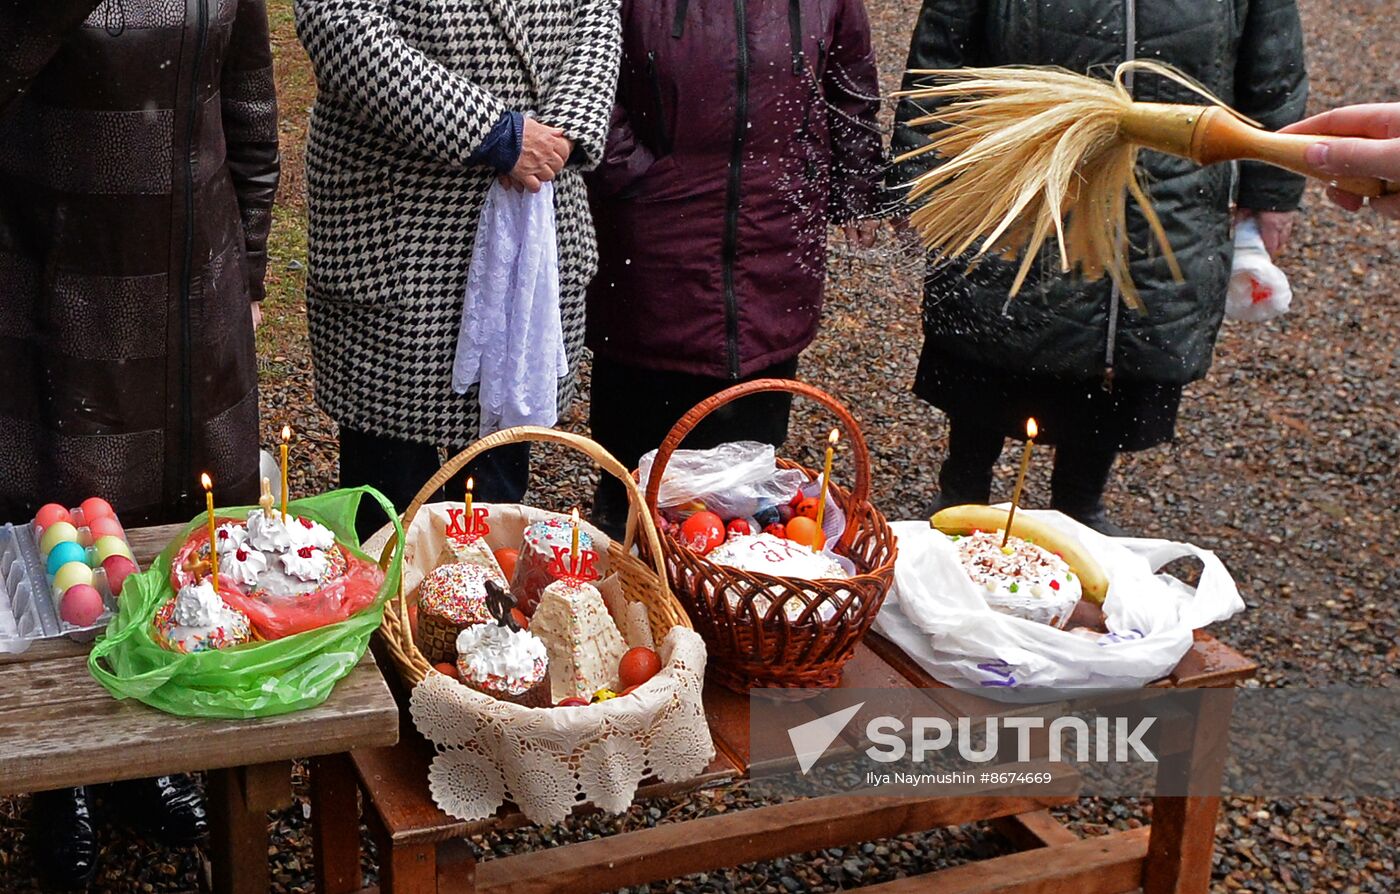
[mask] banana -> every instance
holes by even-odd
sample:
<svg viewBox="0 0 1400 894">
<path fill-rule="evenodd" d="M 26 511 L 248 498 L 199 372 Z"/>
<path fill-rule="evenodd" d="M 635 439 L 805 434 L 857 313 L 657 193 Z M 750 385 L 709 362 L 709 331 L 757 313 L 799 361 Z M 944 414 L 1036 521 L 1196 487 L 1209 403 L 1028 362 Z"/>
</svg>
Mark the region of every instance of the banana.
<svg viewBox="0 0 1400 894">
<path fill-rule="evenodd" d="M 1101 566 L 1072 538 L 1042 520 L 1018 512 L 1012 524 L 1012 534 L 1060 555 L 1080 579 L 1083 598 L 1102 605 L 1108 589 L 1108 579 Z M 1008 510 L 982 505 L 970 504 L 950 507 L 937 512 L 930 520 L 931 526 L 946 534 L 967 534 L 977 531 L 1000 531 L 1006 528 Z"/>
</svg>

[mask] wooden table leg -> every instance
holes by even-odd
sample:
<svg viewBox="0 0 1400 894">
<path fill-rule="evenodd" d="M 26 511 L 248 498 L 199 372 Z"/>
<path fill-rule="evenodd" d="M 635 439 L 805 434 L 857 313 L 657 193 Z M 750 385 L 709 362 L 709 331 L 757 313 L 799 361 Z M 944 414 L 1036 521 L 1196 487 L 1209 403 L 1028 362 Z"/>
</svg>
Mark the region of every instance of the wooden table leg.
<svg viewBox="0 0 1400 894">
<path fill-rule="evenodd" d="M 208 799 L 211 833 L 210 851 L 213 891 L 217 894 L 264 894 L 269 889 L 270 877 L 268 859 L 269 828 L 267 812 L 291 804 L 290 764 L 286 762 L 273 763 L 209 771 L 208 777 Z"/>
<path fill-rule="evenodd" d="M 438 894 L 437 844 L 431 843 L 396 844 L 380 822 L 374 810 L 366 810 L 366 821 L 375 844 L 378 858 L 379 894 Z M 473 867 L 469 866 L 462 886 L 455 889 L 453 894 L 468 894 L 475 889 Z"/>
<path fill-rule="evenodd" d="M 360 839 L 357 784 L 353 766 L 347 753 L 314 757 L 310 762 L 310 795 L 315 886 L 319 894 L 352 894 L 362 888 Z"/>
<path fill-rule="evenodd" d="M 1143 894 L 1207 894 L 1210 888 L 1216 821 L 1222 799 L 1216 794 L 1193 794 L 1189 796 L 1158 796 L 1154 798 L 1148 854 L 1144 870 Z M 1232 689 L 1202 690 L 1187 750 L 1162 757 L 1157 774 L 1159 786 L 1170 786 L 1169 790 L 1197 792 L 1217 792 L 1227 757 L 1229 724 L 1235 694 Z"/>
</svg>

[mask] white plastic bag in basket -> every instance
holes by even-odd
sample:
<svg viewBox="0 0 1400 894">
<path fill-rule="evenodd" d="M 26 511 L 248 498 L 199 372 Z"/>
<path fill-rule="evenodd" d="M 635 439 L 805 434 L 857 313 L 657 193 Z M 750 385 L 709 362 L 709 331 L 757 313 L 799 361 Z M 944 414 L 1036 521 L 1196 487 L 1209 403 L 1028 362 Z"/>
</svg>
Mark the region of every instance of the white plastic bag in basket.
<svg viewBox="0 0 1400 894">
<path fill-rule="evenodd" d="M 777 469 L 775 448 L 771 445 L 752 441 L 737 441 L 702 450 L 676 450 L 667 465 L 658 495 L 658 507 L 665 508 L 680 506 L 699 499 L 709 509 L 725 519 L 750 517 L 764 505 L 784 504 L 806 481 L 806 475 L 798 469 Z M 653 450 L 642 456 L 639 462 L 640 488 L 645 492 L 657 451 Z"/>
<path fill-rule="evenodd" d="M 1193 545 L 1158 539 L 1105 537 L 1055 512 L 1020 509 L 1074 535 L 1102 565 L 1111 583 L 1103 608 L 1109 633 L 1100 635 L 1059 629 L 992 610 L 964 573 L 944 535 L 930 528 L 928 521 L 904 521 L 891 524 L 900 543 L 894 585 L 875 621 L 875 629 L 901 647 L 936 679 L 951 686 L 977 688 L 990 697 L 1006 700 L 1044 698 L 1046 689 L 1129 688 L 1143 686 L 1168 674 L 1192 646 L 1192 631 L 1228 618 L 1244 607 L 1231 576 L 1213 553 Z M 1170 561 L 1192 555 L 1204 564 L 1196 589 L 1156 570 Z"/>
</svg>

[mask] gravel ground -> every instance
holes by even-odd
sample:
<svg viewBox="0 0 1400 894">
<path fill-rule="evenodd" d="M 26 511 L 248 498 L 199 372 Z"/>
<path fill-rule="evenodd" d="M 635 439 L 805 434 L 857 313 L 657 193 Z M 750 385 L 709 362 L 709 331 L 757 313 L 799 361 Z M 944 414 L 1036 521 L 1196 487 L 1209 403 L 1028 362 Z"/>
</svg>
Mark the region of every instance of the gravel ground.
<svg viewBox="0 0 1400 894">
<path fill-rule="evenodd" d="M 1219 552 L 1239 581 L 1250 609 L 1215 631 L 1263 665 L 1257 685 L 1395 685 L 1397 602 L 1386 597 L 1400 585 L 1395 465 L 1400 458 L 1400 330 L 1386 311 L 1400 259 L 1393 228 L 1371 216 L 1346 217 L 1311 190 L 1284 267 L 1295 285 L 1294 311 L 1282 321 L 1260 326 L 1226 324 L 1210 378 L 1187 389 L 1176 444 L 1126 458 L 1108 504 L 1120 521 L 1143 534 L 1191 540 Z M 875 460 L 875 500 L 890 517 L 921 517 L 930 501 L 947 432 L 942 416 L 907 393 L 919 345 L 916 268 L 886 246 L 865 254 L 834 248 L 825 330 L 803 359 L 802 378 L 830 389 L 856 410 L 870 438 Z M 1229 799 L 1218 823 L 1214 891 L 1329 892 L 1396 892 L 1400 813 L 1393 801 L 1374 799 L 1277 801 Z M 284 119 L 286 172 L 273 242 L 269 322 L 260 334 L 265 443 L 286 418 L 297 420 L 302 443 L 292 485 L 301 492 L 335 486 L 335 426 L 312 406 L 303 305 L 305 249 L 301 145 L 313 85 L 290 26 L 289 0 L 271 0 Z M 1005 842 L 976 824 L 821 852 L 651 886 L 650 891 L 835 891 L 1005 852 Z M 1394 0 L 1303 0 L 1316 108 L 1393 96 L 1400 61 L 1376 35 L 1390 33 L 1397 10 Z M 620 818 L 588 817 L 559 828 L 522 830 L 474 843 L 486 854 L 502 854 L 748 806 L 754 801 L 741 786 L 639 805 Z M 121 830 L 105 833 L 104 872 L 96 889 L 111 892 L 193 890 L 200 875 L 196 851 L 162 851 Z M 272 818 L 275 891 L 309 891 L 304 786 L 298 779 L 299 804 Z M 0 800 L 0 891 L 31 891 L 24 798 Z M 566 454 L 549 452 L 540 457 L 533 500 L 561 508 L 586 502 L 594 473 Z M 895 86 L 918 0 L 869 0 L 888 89 Z M 1083 836 L 1134 826 L 1150 819 L 1149 805 L 1131 800 L 1089 800 L 1057 813 Z M 829 422 L 811 407 L 799 407 L 789 454 L 812 463 Z M 1047 497 L 1049 462 L 1040 462 L 1028 482 L 1028 505 Z M 999 469 L 999 486 L 1009 489 L 1014 458 L 1008 450 Z M 564 419 L 565 427 L 585 432 L 581 405 Z"/>
</svg>

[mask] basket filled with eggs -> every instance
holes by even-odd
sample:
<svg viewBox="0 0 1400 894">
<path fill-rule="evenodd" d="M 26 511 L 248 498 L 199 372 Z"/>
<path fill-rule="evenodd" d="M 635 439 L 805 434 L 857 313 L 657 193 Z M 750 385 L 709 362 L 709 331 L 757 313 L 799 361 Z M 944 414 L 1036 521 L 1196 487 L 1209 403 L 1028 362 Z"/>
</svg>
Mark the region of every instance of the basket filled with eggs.
<svg viewBox="0 0 1400 894">
<path fill-rule="evenodd" d="M 659 535 L 626 468 L 600 447 L 582 436 L 539 427 L 518 427 L 492 433 L 450 460 L 420 491 L 402 516 L 404 576 L 397 596 L 387 607 L 381 629 L 393 664 L 411 689 L 411 713 L 418 730 L 436 746 L 428 781 L 435 801 L 447 814 L 466 820 L 486 819 L 509 800 L 535 823 L 556 823 L 585 803 L 613 813 L 626 810 L 643 779 L 679 782 L 701 773 L 714 754 L 701 700 L 707 651 L 665 577 Z M 473 459 L 494 448 L 517 443 L 550 443 L 579 451 L 625 484 L 631 503 L 625 537 L 617 542 L 578 518 L 531 506 L 475 502 L 468 478 L 461 501 L 431 502 Z M 369 542 L 389 561 L 397 539 L 386 529 Z"/>
<path fill-rule="evenodd" d="M 763 379 L 736 385 L 700 403 L 676 423 L 653 457 L 644 459 L 639 473 L 649 513 L 660 520 L 665 563 L 671 585 L 710 650 L 712 679 L 731 690 L 810 690 L 837 686 L 844 666 L 876 616 L 892 582 L 897 543 L 889 525 L 869 500 L 871 469 L 867 446 L 856 420 L 845 406 L 819 388 L 791 380 Z M 817 401 L 834 413 L 842 425 L 831 432 L 822 471 L 776 457 L 759 481 L 749 480 L 739 497 L 730 485 L 683 484 L 682 477 L 698 482 L 729 478 L 737 465 L 732 444 L 705 451 L 679 451 L 686 436 L 712 412 L 747 395 L 782 390 Z M 843 431 L 856 470 L 850 491 L 831 480 L 832 461 Z"/>
</svg>

